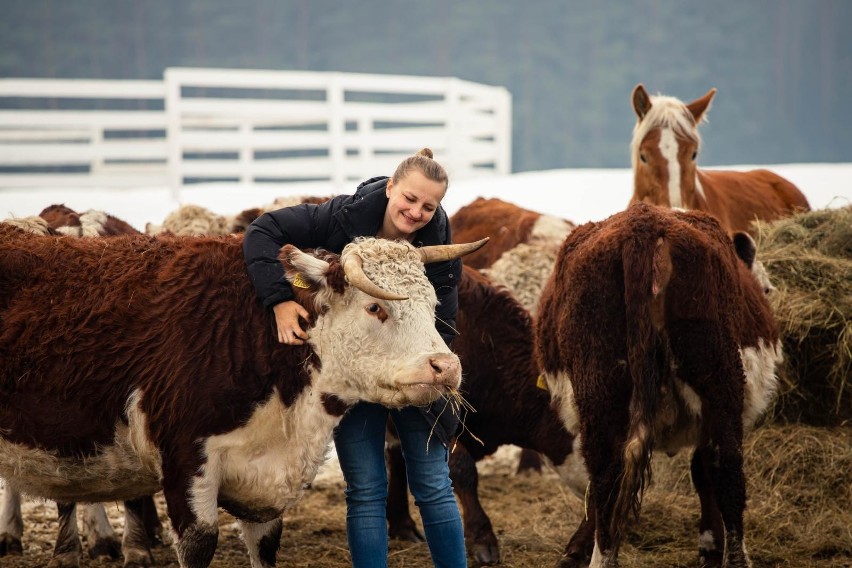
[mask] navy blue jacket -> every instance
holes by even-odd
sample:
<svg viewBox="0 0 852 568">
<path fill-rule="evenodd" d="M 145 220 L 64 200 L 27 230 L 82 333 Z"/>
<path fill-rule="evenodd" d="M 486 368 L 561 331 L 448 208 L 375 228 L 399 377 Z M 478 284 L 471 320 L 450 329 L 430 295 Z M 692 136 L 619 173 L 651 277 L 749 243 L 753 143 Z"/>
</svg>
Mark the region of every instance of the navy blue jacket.
<svg viewBox="0 0 852 568">
<path fill-rule="evenodd" d="M 321 248 L 340 254 L 345 245 L 358 237 L 374 237 L 381 228 L 388 200 L 385 194 L 388 177 L 375 177 L 362 182 L 354 194 L 337 196 L 322 204 L 302 204 L 262 214 L 246 230 L 243 248 L 249 276 L 264 307 L 269 308 L 279 303 L 295 298 L 291 285 L 284 277 L 284 271 L 277 254 L 285 244 L 291 244 L 301 249 Z M 461 275 L 461 259 L 450 261 L 431 263 L 426 266 L 426 275 L 434 287 L 439 302 L 436 312 L 436 328 L 448 345 L 452 342 L 458 305 L 457 283 Z M 413 244 L 417 247 L 452 243 L 448 216 L 439 205 L 429 223 L 416 233 Z M 431 424 L 436 425 L 435 434 L 446 445 L 458 426 L 457 418 L 448 410 L 442 413 L 446 401 L 439 399 L 424 411 Z"/>
</svg>

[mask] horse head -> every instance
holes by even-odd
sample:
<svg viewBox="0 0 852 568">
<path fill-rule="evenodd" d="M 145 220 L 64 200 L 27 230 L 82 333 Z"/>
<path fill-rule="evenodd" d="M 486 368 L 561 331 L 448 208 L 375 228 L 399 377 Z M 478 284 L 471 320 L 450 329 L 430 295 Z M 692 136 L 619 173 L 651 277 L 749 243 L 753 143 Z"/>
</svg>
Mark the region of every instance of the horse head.
<svg viewBox="0 0 852 568">
<path fill-rule="evenodd" d="M 631 158 L 634 175 L 634 193 L 630 204 L 640 201 L 661 206 L 686 209 L 703 209 L 704 195 L 696 176 L 696 163 L 701 143 L 698 126 L 705 117 L 716 91 L 712 89 L 703 96 L 687 104 L 673 97 L 649 95 L 642 84 L 638 84 L 632 92 L 632 104 L 637 117 L 631 144 Z"/>
</svg>

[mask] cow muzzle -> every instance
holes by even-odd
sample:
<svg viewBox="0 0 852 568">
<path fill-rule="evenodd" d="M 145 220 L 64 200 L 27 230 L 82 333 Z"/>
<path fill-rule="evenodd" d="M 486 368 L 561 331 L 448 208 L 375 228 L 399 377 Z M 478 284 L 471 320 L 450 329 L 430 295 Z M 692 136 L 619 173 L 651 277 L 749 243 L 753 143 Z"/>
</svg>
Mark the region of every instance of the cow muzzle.
<svg viewBox="0 0 852 568">
<path fill-rule="evenodd" d="M 461 367 L 458 357 L 451 353 L 435 353 L 429 355 L 418 376 L 401 381 L 397 385 L 399 390 L 411 404 L 426 404 L 459 388 L 461 383 Z"/>
</svg>

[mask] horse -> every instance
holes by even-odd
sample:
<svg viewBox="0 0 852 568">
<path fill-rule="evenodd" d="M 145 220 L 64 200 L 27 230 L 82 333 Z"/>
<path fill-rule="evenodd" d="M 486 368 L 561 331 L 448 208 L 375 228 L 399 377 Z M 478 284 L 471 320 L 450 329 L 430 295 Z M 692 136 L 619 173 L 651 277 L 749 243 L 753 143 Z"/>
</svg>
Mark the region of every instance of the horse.
<svg viewBox="0 0 852 568">
<path fill-rule="evenodd" d="M 634 192 L 630 203 L 643 202 L 665 207 L 701 210 L 715 216 L 730 235 L 739 230 L 756 234 L 751 224 L 754 220 L 770 221 L 811 209 L 807 199 L 793 183 L 766 169 L 743 171 L 704 170 L 698 168 L 696 163 L 701 144 L 698 125 L 704 120 L 717 91 L 714 87 L 704 95 L 687 104 L 676 98 L 662 95 L 650 96 L 641 83 L 632 90 L 632 106 L 638 118 L 634 128 L 631 146 L 631 159 L 634 176 Z"/>
</svg>

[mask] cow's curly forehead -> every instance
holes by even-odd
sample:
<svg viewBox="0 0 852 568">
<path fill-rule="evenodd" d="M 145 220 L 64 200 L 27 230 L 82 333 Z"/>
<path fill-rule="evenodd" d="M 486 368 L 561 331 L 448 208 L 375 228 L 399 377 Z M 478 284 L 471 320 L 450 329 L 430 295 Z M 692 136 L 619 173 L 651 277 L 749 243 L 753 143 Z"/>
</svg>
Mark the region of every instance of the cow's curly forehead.
<svg viewBox="0 0 852 568">
<path fill-rule="evenodd" d="M 406 242 L 372 238 L 360 238 L 345 246 L 340 259 L 344 263 L 349 255 L 356 254 L 362 258 L 364 273 L 376 284 L 386 290 L 403 294 L 418 302 L 425 301 L 435 304 L 436 298 L 434 289 L 425 274 L 425 270 L 417 250 L 414 246 Z"/>
</svg>

